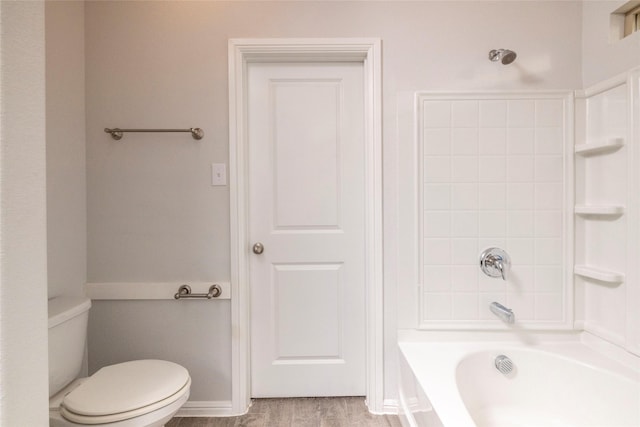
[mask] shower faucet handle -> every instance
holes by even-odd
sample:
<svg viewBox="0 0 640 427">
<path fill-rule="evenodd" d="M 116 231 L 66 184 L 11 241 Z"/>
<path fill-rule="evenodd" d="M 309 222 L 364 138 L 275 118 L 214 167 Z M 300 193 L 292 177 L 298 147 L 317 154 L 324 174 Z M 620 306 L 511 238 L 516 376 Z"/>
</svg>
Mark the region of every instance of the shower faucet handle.
<svg viewBox="0 0 640 427">
<path fill-rule="evenodd" d="M 493 248 L 488 248 L 483 251 L 480 256 L 480 266 L 482 271 L 487 275 L 491 277 L 501 277 L 505 282 L 508 278 L 511 266 L 510 256 L 503 250 L 499 248 L 491 247 Z"/>
</svg>

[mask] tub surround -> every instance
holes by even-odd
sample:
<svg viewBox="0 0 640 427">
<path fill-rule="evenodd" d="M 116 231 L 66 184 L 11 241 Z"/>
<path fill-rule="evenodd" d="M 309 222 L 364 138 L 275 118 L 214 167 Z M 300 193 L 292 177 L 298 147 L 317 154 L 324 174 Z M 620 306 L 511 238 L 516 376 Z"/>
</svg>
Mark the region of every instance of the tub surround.
<svg viewBox="0 0 640 427">
<path fill-rule="evenodd" d="M 566 264 L 572 263 L 572 241 L 573 176 L 572 169 L 573 94 L 569 92 L 506 92 L 420 92 L 416 94 L 416 127 L 419 177 L 417 187 L 419 230 L 418 235 L 420 282 L 419 329 L 503 329 L 508 327 L 491 313 L 489 305 L 495 301 L 512 309 L 519 324 L 543 329 L 570 328 L 573 320 L 572 275 Z M 479 255 L 492 246 L 506 251 L 511 259 L 510 273 L 504 278 L 484 275 L 478 265 Z"/>
<path fill-rule="evenodd" d="M 576 309 L 575 328 L 588 331 L 633 353 L 640 356 L 640 315 L 636 305 L 640 294 L 640 271 L 637 260 L 640 256 L 640 175 L 638 171 L 640 167 L 640 69 L 635 69 L 576 92 L 575 185 L 575 305 Z"/>
<path fill-rule="evenodd" d="M 400 331 L 400 406 L 407 425 L 430 426 L 520 425 L 522 421 L 537 425 L 640 425 L 640 340 L 640 316 L 636 307 L 640 291 L 639 248 L 640 188 L 639 170 L 640 119 L 640 69 L 634 69 L 575 94 L 575 136 L 567 132 L 564 141 L 548 139 L 549 132 L 539 126 L 534 128 L 533 165 L 540 154 L 563 155 L 564 162 L 556 164 L 556 177 L 562 181 L 550 181 L 554 168 L 533 168 L 533 188 L 563 182 L 564 196 L 548 198 L 549 191 L 518 199 L 525 192 L 512 192 L 512 200 L 534 200 L 528 226 L 511 227 L 507 221 L 506 232 L 515 231 L 532 240 L 533 283 L 495 287 L 496 297 L 526 295 L 534 291 L 533 310 L 527 311 L 526 299 L 513 309 L 516 321 L 504 332 L 491 332 L 491 323 L 473 325 L 456 316 L 456 294 L 462 291 L 454 278 L 463 267 L 451 268 L 458 253 L 456 237 L 462 227 L 436 223 L 441 209 L 450 221 L 456 215 L 448 213 L 457 202 L 462 213 L 478 208 L 483 194 L 478 199 L 453 197 L 456 184 L 455 151 L 473 144 L 456 145 L 456 116 L 470 107 L 454 98 L 418 98 L 418 145 L 428 154 L 423 165 L 424 200 L 423 253 L 424 271 L 420 329 L 442 329 L 438 331 Z M 565 291 L 555 295 L 564 299 L 555 316 L 538 315 L 540 301 L 536 292 L 548 293 L 559 283 Z M 554 238 L 548 234 L 553 219 L 548 215 L 551 204 L 537 210 L 539 201 L 560 200 L 553 208 L 562 212 L 562 233 Z M 517 370 L 503 377 L 491 363 L 499 354 L 512 358 Z M 564 270 L 558 281 L 538 280 L 549 262 Z M 492 221 L 484 226 L 498 236 L 506 230 L 493 211 Z M 529 122 L 538 125 L 538 112 L 550 118 L 549 111 L 534 104 L 529 109 L 535 117 Z M 511 254 L 514 271 L 526 257 L 518 248 L 518 255 Z M 482 233 L 482 220 L 473 218 L 471 232 Z M 466 292 L 482 292 L 492 281 L 468 288 Z M 557 126 L 574 118 L 572 107 Z M 507 124 L 516 108 L 506 104 Z M 522 140 L 513 140 L 520 145 L 508 146 L 506 151 L 520 149 Z M 450 267 L 450 274 L 442 274 L 442 266 Z M 549 332 L 539 332 L 549 320 L 556 321 L 546 324 Z M 505 204 L 502 199 L 493 197 L 491 202 Z M 477 332 L 465 332 L 460 329 L 485 329 Z M 510 203 L 507 190 L 507 218 Z M 521 166 L 516 173 L 527 171 Z M 509 161 L 522 161 L 512 156 Z"/>
</svg>

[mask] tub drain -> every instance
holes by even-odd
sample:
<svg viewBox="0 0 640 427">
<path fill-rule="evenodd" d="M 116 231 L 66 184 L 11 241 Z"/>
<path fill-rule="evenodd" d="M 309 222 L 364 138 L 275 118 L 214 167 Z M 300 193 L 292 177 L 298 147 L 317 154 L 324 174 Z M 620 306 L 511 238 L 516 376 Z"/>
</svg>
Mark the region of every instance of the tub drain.
<svg viewBox="0 0 640 427">
<path fill-rule="evenodd" d="M 514 365 L 511 359 L 505 355 L 500 355 L 496 357 L 495 362 L 495 366 L 498 371 L 505 375 L 511 373 L 514 367 Z"/>
</svg>

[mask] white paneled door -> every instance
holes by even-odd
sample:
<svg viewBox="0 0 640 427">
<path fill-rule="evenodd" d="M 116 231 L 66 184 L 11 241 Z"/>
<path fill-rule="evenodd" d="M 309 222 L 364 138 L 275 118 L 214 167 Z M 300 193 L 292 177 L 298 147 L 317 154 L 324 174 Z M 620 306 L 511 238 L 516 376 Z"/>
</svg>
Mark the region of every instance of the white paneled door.
<svg viewBox="0 0 640 427">
<path fill-rule="evenodd" d="M 365 395 L 365 137 L 363 64 L 344 62 L 299 62 L 265 63 L 248 63 L 247 92 L 249 197 L 249 231 L 251 310 L 251 385 L 253 397 L 275 397 Z"/>
</svg>

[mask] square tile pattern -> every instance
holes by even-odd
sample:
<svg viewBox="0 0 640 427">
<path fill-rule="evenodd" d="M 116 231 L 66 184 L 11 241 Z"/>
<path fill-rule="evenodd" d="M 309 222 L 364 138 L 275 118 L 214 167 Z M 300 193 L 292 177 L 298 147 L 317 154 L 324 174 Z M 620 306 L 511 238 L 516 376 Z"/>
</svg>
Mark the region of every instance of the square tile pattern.
<svg viewBox="0 0 640 427">
<path fill-rule="evenodd" d="M 513 309 L 518 321 L 533 322 L 563 321 L 563 231 L 565 103 L 563 99 L 510 98 L 500 99 L 427 99 L 421 100 L 422 196 L 422 221 L 423 291 L 421 321 L 423 325 L 453 321 L 496 320 L 487 307 L 494 300 Z M 499 246 L 510 254 L 512 261 L 511 275 L 508 281 L 485 276 L 478 266 L 479 255 L 486 247 Z"/>
</svg>

